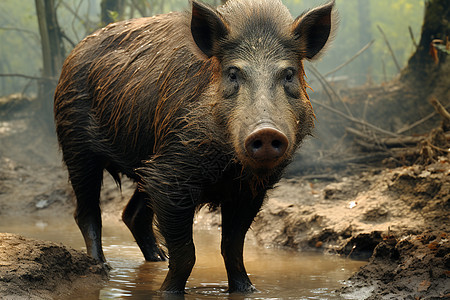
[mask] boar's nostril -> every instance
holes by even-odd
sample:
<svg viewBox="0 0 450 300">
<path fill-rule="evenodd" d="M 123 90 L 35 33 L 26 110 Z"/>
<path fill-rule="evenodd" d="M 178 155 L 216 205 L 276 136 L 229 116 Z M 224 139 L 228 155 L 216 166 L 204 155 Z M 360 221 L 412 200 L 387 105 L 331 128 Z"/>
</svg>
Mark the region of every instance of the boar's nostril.
<svg viewBox="0 0 450 300">
<path fill-rule="evenodd" d="M 272 144 L 272 147 L 276 149 L 280 149 L 283 145 L 283 143 L 279 140 L 273 140 L 271 144 Z"/>
<path fill-rule="evenodd" d="M 263 146 L 263 142 L 260 140 L 255 140 L 252 145 L 253 149 L 256 150 L 262 147 Z"/>
<path fill-rule="evenodd" d="M 288 140 L 285 134 L 273 128 L 267 127 L 255 131 L 248 136 L 245 141 L 245 148 L 247 153 L 253 160 L 263 162 L 274 162 L 284 155 L 286 150 L 288 146 Z"/>
</svg>

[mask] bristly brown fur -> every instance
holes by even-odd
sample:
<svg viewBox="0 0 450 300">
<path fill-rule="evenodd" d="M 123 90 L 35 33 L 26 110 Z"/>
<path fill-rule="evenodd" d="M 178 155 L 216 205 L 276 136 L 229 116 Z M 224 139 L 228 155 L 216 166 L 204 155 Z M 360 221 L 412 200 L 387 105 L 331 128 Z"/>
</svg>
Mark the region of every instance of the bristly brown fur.
<svg viewBox="0 0 450 300">
<path fill-rule="evenodd" d="M 254 290 L 243 265 L 242 250 L 245 234 L 262 205 L 268 189 L 273 188 L 304 138 L 311 133 L 315 117 L 307 93 L 302 59 L 315 57 L 328 37 L 330 4 L 316 14 L 308 15 L 306 26 L 294 20 L 280 0 L 230 0 L 217 9 L 192 0 L 192 12 L 176 13 L 113 23 L 87 37 L 74 49 L 65 62 L 55 94 L 54 109 L 57 135 L 77 199 L 76 219 L 85 239 L 88 253 L 100 261 L 105 261 L 101 246 L 101 218 L 99 201 L 103 171 L 107 170 L 120 186 L 120 175 L 124 174 L 136 181 L 138 187 L 123 213 L 123 220 L 133 234 L 146 259 L 161 260 L 164 256 L 156 244 L 152 224 L 153 218 L 166 242 L 170 258 L 169 271 L 161 290 L 181 293 L 195 261 L 195 251 L 192 238 L 193 217 L 197 208 L 205 204 L 222 208 L 222 252 L 229 277 L 230 291 L 248 292 Z M 253 141 L 255 131 L 259 139 L 269 136 L 270 151 L 280 151 L 263 157 L 256 157 Z M 314 33 L 318 27 L 321 33 L 317 37 Z"/>
<path fill-rule="evenodd" d="M 92 146 L 94 152 L 102 152 L 110 147 L 122 153 L 124 158 L 132 158 L 132 161 L 121 161 L 120 165 L 129 166 L 126 173 L 132 173 L 133 168 L 167 143 L 166 135 L 177 127 L 173 122 L 178 122 L 180 117 L 185 114 L 189 103 L 196 101 L 199 96 L 217 80 L 218 66 L 216 59 L 202 60 L 189 39 L 190 34 L 186 14 L 174 13 L 168 17 L 164 16 L 133 20 L 110 25 L 85 39 L 71 54 L 66 61 L 55 96 L 55 114 L 58 136 L 61 141 L 72 140 L 69 136 L 77 126 L 73 122 L 80 122 L 77 110 L 86 110 L 83 117 L 85 125 L 77 131 L 80 136 L 79 142 L 84 144 L 86 138 L 96 144 Z M 67 151 L 78 151 L 73 140 Z M 102 135 L 102 141 L 95 140 Z M 170 34 L 171 39 L 166 38 Z"/>
</svg>

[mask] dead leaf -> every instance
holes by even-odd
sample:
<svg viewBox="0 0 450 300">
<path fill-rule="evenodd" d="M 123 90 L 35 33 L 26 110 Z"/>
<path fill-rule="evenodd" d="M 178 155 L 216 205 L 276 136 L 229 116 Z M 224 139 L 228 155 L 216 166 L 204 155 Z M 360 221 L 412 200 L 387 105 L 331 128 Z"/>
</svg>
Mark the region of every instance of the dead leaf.
<svg viewBox="0 0 450 300">
<path fill-rule="evenodd" d="M 435 241 L 434 241 L 430 243 L 426 246 L 430 249 L 433 250 L 437 250 L 439 246 L 437 242 Z"/>
<path fill-rule="evenodd" d="M 431 284 L 431 282 L 427 280 L 423 280 L 419 285 L 418 288 L 418 292 L 420 292 L 427 291 Z"/>
</svg>

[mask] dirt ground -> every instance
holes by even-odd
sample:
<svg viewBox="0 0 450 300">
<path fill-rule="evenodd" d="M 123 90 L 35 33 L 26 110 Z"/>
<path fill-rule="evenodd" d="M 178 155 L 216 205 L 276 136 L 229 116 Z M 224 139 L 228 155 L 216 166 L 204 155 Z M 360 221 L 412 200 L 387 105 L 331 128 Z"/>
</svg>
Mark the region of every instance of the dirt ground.
<svg viewBox="0 0 450 300">
<path fill-rule="evenodd" d="M 66 247 L 60 244 L 26 238 L 15 234 L 0 233 L 0 295 L 2 299 L 70 299 L 75 297 L 78 289 L 84 289 L 85 285 L 93 286 L 100 286 L 107 278 L 107 274 L 101 266 L 96 264 L 96 261 L 85 254 Z"/>
<path fill-rule="evenodd" d="M 268 246 L 277 247 L 284 246 L 302 250 L 314 249 L 358 259 L 370 258 L 368 264 L 349 279 L 350 286 L 340 291 L 343 296 L 358 300 L 363 294 L 368 299 L 448 299 L 450 295 L 450 244 L 449 240 L 450 200 L 450 160 L 442 156 L 437 163 L 426 166 L 416 165 L 391 169 L 374 170 L 355 175 L 340 177 L 332 182 L 316 182 L 299 178 L 283 180 L 277 188 L 271 192 L 268 202 L 257 218 L 253 228 L 254 233 L 259 243 Z M 352 294 L 357 294 L 358 298 L 352 298 Z"/>
<path fill-rule="evenodd" d="M 270 191 L 267 202 L 255 221 L 251 232 L 260 244 L 269 247 L 288 247 L 300 250 L 313 250 L 360 259 L 369 259 L 367 265 L 349 279 L 350 285 L 338 292 L 348 299 L 361 299 L 361 294 L 366 299 L 445 299 L 450 297 L 450 245 L 449 241 L 450 213 L 450 155 L 439 157 L 437 161 L 426 166 L 418 165 L 390 168 L 380 165 L 356 171 L 349 169 L 328 172 L 326 176 L 300 176 L 283 179 L 274 190 Z M 55 141 L 51 139 L 46 144 L 53 150 L 43 156 L 41 143 L 36 142 L 36 134 L 28 137 L 26 121 L 19 119 L 2 121 L 0 131 L 0 216 L 51 215 L 73 211 L 73 195 L 67 180 L 67 174 L 57 153 Z M 25 299 L 39 295 L 42 299 L 60 298 L 76 291 L 78 285 L 100 285 L 106 278 L 102 270 L 88 257 L 78 251 L 54 243 L 34 240 L 2 232 L 0 236 L 0 295 L 6 299 Z M 121 193 L 111 179 L 106 177 L 102 194 L 102 208 L 104 220 L 112 219 L 117 221 L 134 187 L 133 183 L 125 181 Z M 203 209 L 197 217 L 197 223 L 220 226 L 220 217 Z M 15 124 L 26 124 L 21 127 L 12 127 L 11 122 Z"/>
</svg>

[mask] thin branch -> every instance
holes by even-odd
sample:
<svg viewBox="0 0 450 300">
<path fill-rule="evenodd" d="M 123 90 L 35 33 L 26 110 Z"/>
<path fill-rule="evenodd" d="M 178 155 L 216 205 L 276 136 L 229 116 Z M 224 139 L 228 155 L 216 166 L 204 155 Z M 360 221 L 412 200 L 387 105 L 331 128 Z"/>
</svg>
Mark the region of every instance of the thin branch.
<svg viewBox="0 0 450 300">
<path fill-rule="evenodd" d="M 80 36 L 79 38 L 77 31 L 75 27 L 75 22 L 76 18 L 74 14 L 74 17 L 72 21 L 71 26 L 73 32 L 77 40 L 80 40 Z M 79 14 L 79 12 L 83 1 L 81 0 L 80 1 L 75 11 L 77 17 Z M 83 24 L 83 21 L 80 22 Z"/>
<path fill-rule="evenodd" d="M 26 29 L 11 27 L 0 27 L 0 30 L 11 31 L 15 31 L 22 32 L 26 33 L 31 34 L 38 43 L 40 42 L 40 38 L 38 34 L 36 32 Z"/>
<path fill-rule="evenodd" d="M 418 45 L 415 39 L 411 26 L 408 26 L 409 33 L 414 46 L 415 46 L 416 49 L 418 46 Z"/>
<path fill-rule="evenodd" d="M 433 117 L 437 114 L 436 112 L 432 112 L 423 118 L 409 125 L 403 127 L 396 131 L 396 133 L 401 134 L 416 127 L 425 122 Z"/>
<path fill-rule="evenodd" d="M 438 112 L 434 111 L 423 118 L 409 125 L 403 127 L 396 131 L 397 134 L 402 134 L 407 131 L 412 129 L 427 121 L 436 115 L 438 114 L 436 113 Z M 446 108 L 449 108 L 450 106 L 448 105 L 447 104 Z"/>
<path fill-rule="evenodd" d="M 69 42 L 69 43 L 72 47 L 73 48 L 77 45 L 66 35 L 64 31 L 61 31 L 61 34 L 64 39 L 68 42 Z"/>
<path fill-rule="evenodd" d="M 379 31 L 380 31 L 387 46 L 390 53 L 397 68 L 398 72 L 402 71 L 401 70 L 401 68 L 397 60 L 393 50 L 384 32 L 380 26 L 378 24 L 377 27 Z"/>
<path fill-rule="evenodd" d="M 83 25 L 85 32 L 89 32 L 91 30 L 90 27 L 90 26 L 93 22 L 90 20 L 88 15 L 86 15 L 86 19 L 85 19 L 79 15 L 78 10 L 79 12 L 79 8 L 77 8 L 76 12 L 74 9 L 64 2 L 61 2 L 62 5 L 72 14 L 74 18 L 72 22 L 72 29 L 77 39 L 80 40 L 77 33 L 74 28 L 74 23 L 75 19 L 77 20 Z M 90 2 L 91 1 L 88 1 L 88 5 Z"/>
<path fill-rule="evenodd" d="M 365 51 L 371 47 L 375 40 L 372 40 L 361 49 L 358 52 L 345 62 L 334 69 L 330 71 L 323 75 L 325 77 L 326 77 L 338 71 L 344 67 L 349 64 L 359 56 Z"/>
<path fill-rule="evenodd" d="M 397 137 L 400 135 L 383 129 L 378 127 L 363 120 L 358 119 L 354 117 L 346 115 L 346 114 L 336 109 L 311 99 L 310 101 L 315 105 L 317 105 L 323 108 L 333 112 L 342 117 L 354 123 L 366 126 L 376 131 L 390 136 Z"/>
<path fill-rule="evenodd" d="M 411 136 L 389 137 L 380 138 L 378 137 L 372 137 L 354 128 L 346 127 L 345 131 L 357 137 L 372 143 L 375 144 L 383 145 L 390 148 L 395 147 L 405 146 L 412 145 L 416 145 L 422 141 L 426 139 L 426 136 Z"/>
<path fill-rule="evenodd" d="M 38 37 L 37 33 L 33 31 L 26 29 L 11 27 L 0 27 L 0 30 L 14 31 L 18 31 L 28 33 L 36 36 L 37 37 Z"/>
<path fill-rule="evenodd" d="M 322 86 L 328 97 L 332 104 L 333 102 L 333 98 L 331 94 L 329 92 L 327 88 L 327 86 L 326 82 L 323 81 L 321 76 L 318 75 L 313 72 L 315 71 L 311 69 L 311 71 L 316 78 Z"/>
<path fill-rule="evenodd" d="M 139 6 L 136 2 L 136 0 L 131 0 L 131 4 L 139 13 L 142 17 L 147 17 L 147 15 L 145 11 L 145 5 L 143 10 L 142 7 Z"/>
<path fill-rule="evenodd" d="M 57 78 L 47 77 L 43 77 L 33 76 L 22 74 L 14 73 L 8 74 L 4 74 L 0 73 L 0 77 L 19 77 L 27 79 L 36 80 L 50 80 L 55 81 L 59 80 Z"/>
<path fill-rule="evenodd" d="M 437 113 L 439 113 L 443 119 L 444 122 L 450 122 L 450 114 L 446 109 L 438 100 L 435 96 L 431 96 L 429 99 L 429 101 L 432 105 Z"/>
<path fill-rule="evenodd" d="M 80 22 L 84 22 L 83 18 L 79 16 L 77 12 L 74 10 L 67 4 L 63 1 L 61 3 L 69 12 L 73 14 L 74 18 L 78 19 Z"/>
<path fill-rule="evenodd" d="M 347 112 L 350 116 L 353 116 L 349 108 L 346 104 L 329 83 L 323 75 L 319 72 L 317 68 L 314 67 L 314 65 L 310 64 L 306 67 L 313 73 L 313 75 L 317 77 L 322 85 L 323 85 L 324 89 L 326 89 L 326 87 L 331 90 L 334 95 L 342 104 L 345 108 Z M 332 100 L 331 97 L 330 100 Z M 327 94 L 330 96 L 328 93 Z"/>
</svg>

